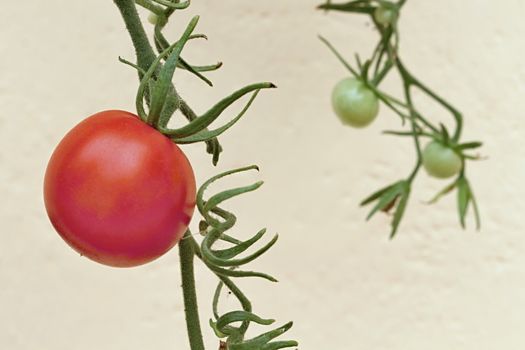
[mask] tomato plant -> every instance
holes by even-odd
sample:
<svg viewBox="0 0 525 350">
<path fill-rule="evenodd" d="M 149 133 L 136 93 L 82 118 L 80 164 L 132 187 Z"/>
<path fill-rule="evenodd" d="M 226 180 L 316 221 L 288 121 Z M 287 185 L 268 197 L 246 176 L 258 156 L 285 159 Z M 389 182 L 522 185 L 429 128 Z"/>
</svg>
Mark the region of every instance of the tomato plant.
<svg viewBox="0 0 525 350">
<path fill-rule="evenodd" d="M 318 8 L 328 11 L 340 11 L 367 15 L 380 37 L 369 59 L 364 61 L 356 54 L 357 69 L 352 66 L 335 48 L 327 39 L 319 37 L 323 41 L 353 77 L 338 85 L 332 95 L 332 101 L 336 114 L 348 124 L 355 126 L 363 126 L 372 121 L 378 110 L 376 98 L 399 117 L 403 126 L 408 125 L 408 130 L 385 131 L 386 134 L 411 138 L 415 148 L 416 162 L 406 178 L 397 181 L 377 191 L 362 201 L 361 205 L 375 204 L 369 213 L 368 218 L 380 211 L 387 212 L 393 209 L 391 237 L 396 234 L 406 209 L 411 192 L 412 184 L 422 167 L 432 176 L 440 178 L 456 177 L 454 182 L 438 193 L 429 203 L 434 202 L 454 189 L 458 191 L 458 211 L 461 225 L 465 227 L 465 218 L 469 205 L 472 204 L 477 228 L 481 227 L 478 209 L 472 189 L 466 177 L 466 160 L 474 160 L 480 157 L 465 152 L 482 146 L 481 142 L 460 142 L 463 128 L 463 116 L 455 107 L 417 78 L 406 66 L 400 54 L 400 33 L 398 23 L 401 12 L 408 0 L 389 1 L 385 0 L 355 0 L 337 4 L 328 0 Z M 414 102 L 413 92 L 416 88 L 443 108 L 445 112 L 453 118 L 455 125 L 452 134 L 443 123 L 436 125 L 427 118 L 425 112 Z M 402 97 L 397 97 L 380 89 L 381 82 L 393 71 L 397 71 L 401 81 Z M 423 150 L 421 146 L 423 138 L 432 140 Z M 359 93 L 365 88 L 366 95 Z"/>
<path fill-rule="evenodd" d="M 346 78 L 339 82 L 334 88 L 332 94 L 332 105 L 335 112 L 342 122 L 347 125 L 360 128 L 365 127 L 374 121 L 378 114 L 379 108 L 379 102 L 373 91 L 367 88 L 363 82 L 356 78 Z"/>
<path fill-rule="evenodd" d="M 184 154 L 176 144 L 133 114 L 121 111 L 105 111 L 87 118 L 68 133 L 56 148 L 49 162 L 45 177 L 45 204 L 51 221 L 56 229 L 68 244 L 84 256 L 106 265 L 126 267 L 144 264 L 162 255 L 175 245 L 187 229 L 195 206 L 196 185 L 192 168 Z"/>
<path fill-rule="evenodd" d="M 222 99 L 200 115 L 184 100 L 173 82 L 175 69 L 185 70 L 212 87 L 212 82 L 203 74 L 220 68 L 222 64 L 193 65 L 181 56 L 189 40 L 207 37 L 194 32 L 199 20 L 198 15 L 192 18 L 178 40 L 171 44 L 163 32 L 171 15 L 190 6 L 190 1 L 172 0 L 113 0 L 123 18 L 136 52 L 136 63 L 119 57 L 119 61 L 135 69 L 140 80 L 135 100 L 136 115 L 122 111 L 105 111 L 89 117 L 72 129 L 58 145 L 50 159 L 44 181 L 45 205 L 53 226 L 69 245 L 82 254 L 102 264 L 119 267 L 130 267 L 146 263 L 162 255 L 178 243 L 184 307 L 190 350 L 205 350 L 198 309 L 195 282 L 194 261 L 197 257 L 219 280 L 212 303 L 213 313 L 209 323 L 221 347 L 233 350 L 296 348 L 298 342 L 291 340 L 273 340 L 292 328 L 291 321 L 252 338 L 246 336 L 251 324 L 272 325 L 274 320 L 264 319 L 253 313 L 251 301 L 234 282 L 237 278 L 256 277 L 275 282 L 275 278 L 265 273 L 245 270 L 244 266 L 267 252 L 277 241 L 277 234 L 260 248 L 248 253 L 266 234 L 265 228 L 246 240 L 235 238 L 229 231 L 235 226 L 236 216 L 221 206 L 228 199 L 258 189 L 262 182 L 223 191 L 205 199 L 204 194 L 209 185 L 223 177 L 258 168 L 253 166 L 223 172 L 205 182 L 197 191 L 192 167 L 178 145 L 204 142 L 213 164 L 217 165 L 222 148 L 217 139 L 243 117 L 261 90 L 275 88 L 271 82 L 259 82 L 241 88 Z M 212 124 L 233 104 L 247 95 L 250 96 L 243 109 L 222 126 L 212 128 Z M 220 313 L 217 308 L 225 288 L 238 299 L 241 309 Z M 154 26 L 152 41 L 148 38 L 136 5 L 150 10 L 149 22 Z M 200 215 L 197 237 L 190 231 L 189 224 L 196 206 Z M 179 128 L 169 128 L 169 122 L 178 110 L 187 122 Z M 221 250 L 215 247 L 221 241 Z"/>
<path fill-rule="evenodd" d="M 422 156 L 423 165 L 428 174 L 437 178 L 449 178 L 458 174 L 461 170 L 463 162 L 460 156 L 451 148 L 437 141 L 432 141 L 424 148 Z"/>
</svg>

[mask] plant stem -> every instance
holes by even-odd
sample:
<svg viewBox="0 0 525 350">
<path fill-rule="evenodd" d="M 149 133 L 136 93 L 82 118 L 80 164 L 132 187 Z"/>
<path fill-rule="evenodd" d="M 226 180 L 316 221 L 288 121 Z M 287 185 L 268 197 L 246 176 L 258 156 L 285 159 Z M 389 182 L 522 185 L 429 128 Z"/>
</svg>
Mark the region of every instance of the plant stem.
<svg viewBox="0 0 525 350">
<path fill-rule="evenodd" d="M 156 58 L 156 56 L 151 46 L 137 11 L 134 0 L 114 0 L 114 2 L 119 9 L 131 38 L 136 52 L 137 62 L 138 65 L 142 70 L 147 71 Z"/>
<path fill-rule="evenodd" d="M 188 238 L 192 236 L 188 230 L 183 239 L 180 240 L 179 245 L 180 266 L 182 279 L 182 285 L 184 301 L 184 306 L 186 319 L 187 329 L 191 350 L 204 350 L 204 347 L 199 317 L 194 274 L 194 264 L 193 264 L 195 253 L 192 243 Z"/>
</svg>

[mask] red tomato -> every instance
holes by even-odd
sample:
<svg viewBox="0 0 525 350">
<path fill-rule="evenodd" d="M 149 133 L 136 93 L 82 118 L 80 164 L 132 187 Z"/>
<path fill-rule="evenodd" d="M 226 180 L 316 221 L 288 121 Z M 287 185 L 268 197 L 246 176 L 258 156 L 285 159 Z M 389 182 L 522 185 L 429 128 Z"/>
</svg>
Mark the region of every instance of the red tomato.
<svg viewBox="0 0 525 350">
<path fill-rule="evenodd" d="M 193 171 L 185 155 L 175 143 L 130 113 L 122 111 L 105 111 L 87 118 L 70 131 L 55 149 L 47 167 L 44 184 L 44 196 L 47 212 L 54 227 L 66 242 L 79 253 L 102 264 L 118 267 L 128 267 L 140 265 L 154 260 L 168 251 L 180 240 L 187 228 L 195 208 L 196 186 Z"/>
</svg>

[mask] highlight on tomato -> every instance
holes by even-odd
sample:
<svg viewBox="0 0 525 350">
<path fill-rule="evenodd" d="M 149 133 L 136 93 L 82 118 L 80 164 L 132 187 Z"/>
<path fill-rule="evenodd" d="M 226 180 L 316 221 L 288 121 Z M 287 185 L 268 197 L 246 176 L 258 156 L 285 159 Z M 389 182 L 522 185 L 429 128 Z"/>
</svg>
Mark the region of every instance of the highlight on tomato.
<svg viewBox="0 0 525 350">
<path fill-rule="evenodd" d="M 347 78 L 340 81 L 334 88 L 332 94 L 332 104 L 334 111 L 343 124 L 358 128 L 362 128 L 367 126 L 375 120 L 379 111 L 379 100 L 372 90 L 367 87 L 363 82 L 356 78 Z"/>
<path fill-rule="evenodd" d="M 131 267 L 147 263 L 165 254 L 179 241 L 187 229 L 195 208 L 196 186 L 193 170 L 187 158 L 175 143 L 152 127 L 140 120 L 136 115 L 124 111 L 112 110 L 98 113 L 82 121 L 66 135 L 55 149 L 47 166 L 44 183 L 44 197 L 47 213 L 55 229 L 68 244 L 82 255 L 102 264 L 117 267 Z"/>
<path fill-rule="evenodd" d="M 458 174 L 463 167 L 463 162 L 461 157 L 451 148 L 438 141 L 434 140 L 427 144 L 422 153 L 423 165 L 429 175 L 433 177 L 443 179 L 452 177 Z"/>
</svg>

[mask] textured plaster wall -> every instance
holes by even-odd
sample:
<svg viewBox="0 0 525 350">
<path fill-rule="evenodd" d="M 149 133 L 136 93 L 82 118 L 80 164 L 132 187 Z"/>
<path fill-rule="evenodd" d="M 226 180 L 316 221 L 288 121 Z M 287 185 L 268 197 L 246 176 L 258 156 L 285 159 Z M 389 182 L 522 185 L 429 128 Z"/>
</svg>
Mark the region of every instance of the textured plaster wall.
<svg viewBox="0 0 525 350">
<path fill-rule="evenodd" d="M 280 88 L 262 93 L 247 117 L 222 140 L 225 150 L 219 168 L 214 170 L 200 145 L 185 148 L 196 169 L 199 182 L 218 171 L 252 163 L 262 166 L 263 189 L 230 204 L 240 217 L 239 232 L 251 233 L 264 226 L 282 235 L 277 248 L 252 267 L 276 274 L 281 281 L 277 286 L 254 280 L 241 283 L 252 296 L 258 313 L 283 321 L 296 320 L 290 336 L 301 340 L 301 349 L 434 350 L 519 350 L 525 348 L 525 221 L 524 148 L 525 79 L 524 2 L 520 0 L 485 1 L 473 0 L 410 0 L 402 19 L 402 51 L 408 67 L 454 103 L 466 114 L 466 138 L 485 140 L 484 153 L 490 160 L 472 165 L 469 172 L 481 204 L 483 231 L 459 230 L 453 196 L 432 207 L 421 204 L 444 184 L 423 177 L 418 181 L 398 239 L 388 241 L 388 217 L 378 217 L 367 224 L 357 202 L 371 190 L 405 175 L 413 160 L 412 143 L 380 136 L 381 130 L 398 126 L 398 120 L 386 110 L 372 127 L 362 132 L 342 127 L 329 110 L 329 90 L 346 72 L 318 40 L 318 32 L 328 37 L 350 58 L 356 49 L 366 55 L 376 37 L 362 18 L 316 12 L 314 0 L 260 1 L 198 0 L 170 29 L 174 39 L 191 14 L 201 14 L 200 31 L 209 34 L 209 42 L 192 42 L 185 55 L 197 63 L 226 62 L 221 72 L 209 74 L 217 86 L 211 90 L 186 73 L 177 74 L 178 89 L 201 112 L 218 98 L 246 83 L 270 79 Z M 136 85 L 134 71 L 116 62 L 119 54 L 132 59 L 131 45 L 112 1 L 3 0 L 0 17 L 0 350 L 83 350 L 188 349 L 185 337 L 176 250 L 148 266 L 125 270 L 109 269 L 81 258 L 58 239 L 45 215 L 42 199 L 42 177 L 48 157 L 63 134 L 86 115 L 109 108 L 132 109 Z M 200 265 L 197 272 L 203 321 L 208 319 L 214 280 Z M 218 345 L 205 325 L 208 348 L 216 349 Z M 434 117 L 443 116 L 433 104 L 426 104 Z M 395 88 L 396 82 L 389 79 L 385 86 Z"/>
</svg>

